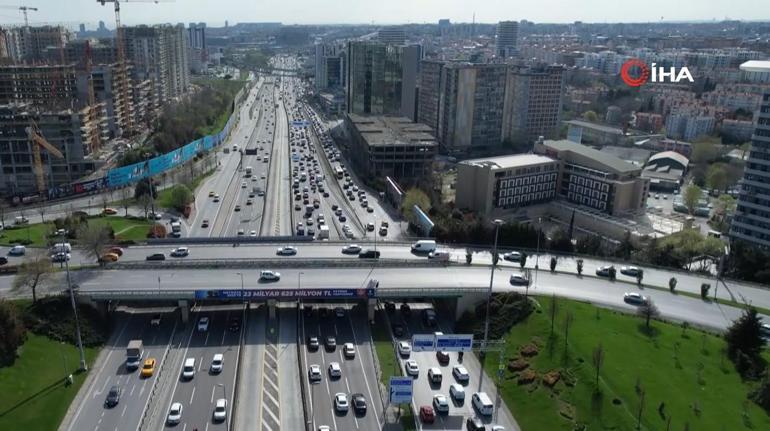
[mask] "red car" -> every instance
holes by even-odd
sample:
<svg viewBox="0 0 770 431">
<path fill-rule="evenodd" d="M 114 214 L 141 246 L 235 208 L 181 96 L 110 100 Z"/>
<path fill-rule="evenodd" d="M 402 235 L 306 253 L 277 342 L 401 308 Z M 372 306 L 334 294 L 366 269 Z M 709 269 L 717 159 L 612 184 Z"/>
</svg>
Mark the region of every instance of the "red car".
<svg viewBox="0 0 770 431">
<path fill-rule="evenodd" d="M 419 415 L 422 422 L 430 424 L 434 423 L 435 419 L 435 414 L 432 406 L 421 406 L 420 408 Z"/>
</svg>

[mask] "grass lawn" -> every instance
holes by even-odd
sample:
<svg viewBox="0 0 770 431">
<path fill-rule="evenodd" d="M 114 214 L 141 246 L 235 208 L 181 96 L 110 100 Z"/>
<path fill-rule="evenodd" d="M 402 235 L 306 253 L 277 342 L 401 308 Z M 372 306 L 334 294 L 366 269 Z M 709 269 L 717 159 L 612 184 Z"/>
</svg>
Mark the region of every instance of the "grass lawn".
<svg viewBox="0 0 770 431">
<path fill-rule="evenodd" d="M 142 241 L 146 239 L 146 235 L 152 223 L 144 220 L 128 219 L 119 215 L 101 217 L 97 216 L 88 218 L 90 223 L 104 223 L 110 225 L 113 229 L 117 240 L 129 240 Z M 0 245 L 13 245 L 19 241 L 27 240 L 28 236 L 32 243 L 28 246 L 37 247 L 43 247 L 47 246 L 45 238 L 45 234 L 53 231 L 55 228 L 53 223 L 47 223 L 43 224 L 31 224 L 20 228 L 8 229 L 0 232 Z"/>
<path fill-rule="evenodd" d="M 7 224 L 8 228 L 0 232 L 0 244 L 5 245 L 15 245 L 21 241 L 32 240 L 31 246 L 45 246 L 45 234 L 52 231 L 54 228 L 52 223 L 38 224 L 32 224 L 17 228 Z"/>
<path fill-rule="evenodd" d="M 543 308 L 512 328 L 507 338 L 506 361 L 522 357 L 519 350 L 526 345 L 536 345 L 539 351 L 534 357 L 524 358 L 536 375 L 532 383 L 519 384 L 518 380 L 526 371 L 505 371 L 502 396 L 523 430 L 577 430 L 576 424 L 584 424 L 589 430 L 631 430 L 637 427 L 637 417 L 644 392 L 641 428 L 655 430 L 717 430 L 770 429 L 770 417 L 746 397 L 750 389 L 740 378 L 723 352 L 726 343 L 720 337 L 676 325 L 653 321 L 649 332 L 641 318 L 595 307 L 589 304 L 559 298 L 554 328 L 554 337 L 550 337 L 551 298 L 538 298 Z M 599 395 L 595 395 L 595 370 L 592 359 L 594 350 L 601 342 L 604 352 L 604 360 L 599 375 Z M 550 389 L 543 381 L 544 374 L 554 370 L 561 372 L 561 379 Z M 487 357 L 485 367 L 489 370 L 497 370 L 498 358 L 496 354 Z M 565 321 L 568 314 L 572 315 L 567 349 L 564 342 Z"/>
<path fill-rule="evenodd" d="M 74 385 L 65 386 L 63 380 L 65 374 L 64 363 L 71 372 L 79 366 L 79 355 L 75 346 L 60 343 L 49 338 L 28 333 L 28 339 L 21 348 L 19 357 L 11 367 L 0 368 L 0 429 L 7 430 L 53 431 L 57 429 L 71 402 L 84 381 L 86 374 L 74 374 Z M 86 349 L 87 362 L 92 363 L 99 350 L 95 347 Z"/>
</svg>

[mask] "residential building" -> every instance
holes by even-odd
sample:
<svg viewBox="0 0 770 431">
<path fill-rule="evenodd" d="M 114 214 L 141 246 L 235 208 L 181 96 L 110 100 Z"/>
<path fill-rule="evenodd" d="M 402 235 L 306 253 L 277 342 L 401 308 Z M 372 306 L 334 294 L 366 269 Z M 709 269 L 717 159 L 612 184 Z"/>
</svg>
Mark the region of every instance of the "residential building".
<svg viewBox="0 0 770 431">
<path fill-rule="evenodd" d="M 320 43 L 315 45 L 315 86 L 317 91 L 344 88 L 346 84 L 346 54 L 345 45 L 340 43 Z"/>
<path fill-rule="evenodd" d="M 628 137 L 622 128 L 618 127 L 581 120 L 572 120 L 563 122 L 568 125 L 568 138 L 574 142 L 597 146 L 612 145 L 623 145 L 627 143 Z"/>
<path fill-rule="evenodd" d="M 495 51 L 497 57 L 502 58 L 506 58 L 516 56 L 517 52 L 518 32 L 519 23 L 515 21 L 502 21 L 497 24 Z"/>
<path fill-rule="evenodd" d="M 434 132 L 438 130 L 441 81 L 442 70 L 446 62 L 433 60 L 422 60 L 420 67 L 419 85 L 419 95 L 417 121 L 423 124 L 430 126 Z"/>
<path fill-rule="evenodd" d="M 48 107 L 67 108 L 76 106 L 78 97 L 76 79 L 77 72 L 74 63 L 64 65 L 14 65 L 0 66 L 0 104 L 4 104 L 20 102 L 27 102 Z"/>
<path fill-rule="evenodd" d="M 760 108 L 755 115 L 755 129 L 752 137 L 750 151 L 745 165 L 744 176 L 740 184 L 740 192 L 730 231 L 730 237 L 734 240 L 742 240 L 765 249 L 770 249 L 770 90 L 763 95 Z M 755 75 L 770 74 L 770 61 L 750 61 L 741 65 L 741 70 Z"/>
<path fill-rule="evenodd" d="M 188 56 L 190 71 L 197 74 L 203 73 L 207 70 L 208 56 L 208 52 L 206 42 L 206 24 L 202 22 L 200 23 L 189 23 L 189 27 L 187 29 L 187 44 L 189 52 Z"/>
<path fill-rule="evenodd" d="M 495 212 L 515 209 L 549 201 L 555 198 L 559 167 L 559 162 L 549 157 L 533 154 L 519 154 L 479 159 L 465 160 L 457 164 L 456 196 L 455 201 L 456 207 L 475 211 L 484 215 L 489 215 Z"/>
<path fill-rule="evenodd" d="M 382 43 L 393 45 L 404 45 L 406 42 L 406 37 L 405 32 L 403 27 L 399 26 L 390 26 L 382 28 L 378 31 L 378 41 Z"/>
<path fill-rule="evenodd" d="M 428 126 L 414 122 L 404 117 L 376 116 L 365 116 L 349 113 L 345 118 L 345 129 L 350 137 L 349 158 L 360 176 L 369 178 L 389 176 L 395 178 L 401 183 L 411 183 L 432 174 L 431 167 L 438 145 Z"/>
<path fill-rule="evenodd" d="M 646 198 L 649 188 L 649 180 L 641 177 L 642 168 L 631 164 L 611 155 L 584 145 L 566 140 L 538 140 L 535 144 L 534 150 L 536 154 L 544 155 L 560 161 L 560 174 L 557 180 L 556 192 L 559 197 L 573 203 L 588 207 L 613 216 L 624 216 L 644 213 Z"/>
<path fill-rule="evenodd" d="M 753 121 L 743 120 L 724 119 L 721 124 L 720 129 L 720 135 L 731 139 L 740 143 L 750 141 L 754 129 L 754 125 Z"/>
<path fill-rule="evenodd" d="M 540 135 L 549 138 L 557 137 L 560 125 L 564 84 L 563 67 L 541 64 L 533 66 L 510 66 L 507 71 L 505 86 L 505 95 L 502 131 L 502 139 L 529 143 L 534 142 Z"/>
<path fill-rule="evenodd" d="M 186 31 L 182 23 L 176 26 L 164 25 L 126 27 L 123 29 L 126 57 L 133 65 L 131 76 L 134 81 L 139 82 L 146 80 L 151 80 L 153 87 L 153 94 L 156 99 L 156 104 L 161 105 L 181 96 L 187 92 L 189 85 L 189 62 Z"/>
<path fill-rule="evenodd" d="M 704 135 L 708 135 L 713 133 L 716 125 L 716 118 L 712 115 L 689 111 L 684 111 L 680 112 L 673 112 L 666 117 L 666 136 L 670 138 L 681 139 L 689 141 Z"/>
<path fill-rule="evenodd" d="M 635 121 L 634 128 L 643 132 L 652 133 L 659 133 L 663 126 L 663 116 L 655 113 L 639 112 L 634 113 Z"/>
<path fill-rule="evenodd" d="M 348 112 L 361 115 L 399 115 L 412 119 L 416 118 L 416 86 L 422 49 L 419 45 L 400 46 L 368 41 L 350 41 L 347 50 L 347 82 L 346 103 Z"/>
</svg>

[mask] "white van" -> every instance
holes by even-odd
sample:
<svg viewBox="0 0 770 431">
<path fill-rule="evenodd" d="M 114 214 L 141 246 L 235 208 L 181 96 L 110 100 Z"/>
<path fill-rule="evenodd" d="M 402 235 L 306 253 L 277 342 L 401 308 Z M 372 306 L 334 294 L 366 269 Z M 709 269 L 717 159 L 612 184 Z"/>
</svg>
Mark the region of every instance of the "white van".
<svg viewBox="0 0 770 431">
<path fill-rule="evenodd" d="M 195 359 L 193 358 L 187 358 L 184 363 L 182 373 L 182 377 L 185 379 L 191 379 L 194 377 L 195 369 Z"/>
<path fill-rule="evenodd" d="M 16 216 L 14 220 L 14 224 L 19 225 L 28 224 L 29 222 L 29 221 L 26 217 L 22 216 Z"/>
<path fill-rule="evenodd" d="M 479 414 L 487 416 L 491 416 L 493 414 L 493 410 L 494 406 L 488 395 L 484 392 L 478 392 L 473 394 L 472 399 L 473 406 L 475 407 Z"/>
<path fill-rule="evenodd" d="M 413 252 L 428 253 L 434 251 L 436 248 L 436 240 L 419 240 L 410 247 Z"/>
</svg>

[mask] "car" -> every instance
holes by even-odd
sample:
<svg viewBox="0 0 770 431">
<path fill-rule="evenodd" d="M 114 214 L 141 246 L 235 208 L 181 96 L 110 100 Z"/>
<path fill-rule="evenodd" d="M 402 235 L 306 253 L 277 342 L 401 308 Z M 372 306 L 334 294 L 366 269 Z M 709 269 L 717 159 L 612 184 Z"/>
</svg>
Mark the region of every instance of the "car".
<svg viewBox="0 0 770 431">
<path fill-rule="evenodd" d="M 404 357 L 409 357 L 411 353 L 411 345 L 406 341 L 400 341 L 398 344 L 398 354 Z"/>
<path fill-rule="evenodd" d="M 121 247 L 113 246 L 114 247 L 110 247 L 107 251 L 107 253 L 111 253 L 115 254 L 120 257 L 121 256 L 123 255 L 123 250 Z"/>
<path fill-rule="evenodd" d="M 349 409 L 349 405 L 346 393 L 336 393 L 334 397 L 334 401 L 335 409 L 339 412 L 347 412 Z"/>
<path fill-rule="evenodd" d="M 238 229 L 237 234 L 237 236 L 243 236 L 245 233 L 244 229 L 240 228 L 242 229 Z"/>
<path fill-rule="evenodd" d="M 63 263 L 68 261 L 72 258 L 70 253 L 59 252 L 61 253 L 56 253 L 50 256 L 52 262 L 59 263 Z"/>
<path fill-rule="evenodd" d="M 104 208 L 102 212 L 102 214 L 107 215 L 115 215 L 119 212 L 116 209 L 112 208 Z"/>
<path fill-rule="evenodd" d="M 384 227 L 380 227 L 379 231 L 379 235 L 382 236 L 387 236 L 388 232 L 388 228 Z"/>
<path fill-rule="evenodd" d="M 238 332 L 240 329 L 240 319 L 238 318 L 231 318 L 228 326 L 228 330 L 231 332 Z"/>
<path fill-rule="evenodd" d="M 475 417 L 469 417 L 466 421 L 466 430 L 469 431 L 483 431 L 485 430 L 485 426 L 483 422 L 479 418 Z"/>
<path fill-rule="evenodd" d="M 210 191 L 208 195 L 209 197 L 213 197 L 217 194 L 213 191 Z"/>
<path fill-rule="evenodd" d="M 8 254 L 12 256 L 20 256 L 25 255 L 26 249 L 26 247 L 22 245 L 15 245 L 9 250 Z"/>
<path fill-rule="evenodd" d="M 241 188 L 247 188 L 247 183 L 246 181 L 242 181 L 241 186 Z"/>
<path fill-rule="evenodd" d="M 342 376 L 342 372 L 340 364 L 337 362 L 331 362 L 329 365 L 328 370 L 329 376 L 333 378 L 338 378 Z"/>
<path fill-rule="evenodd" d="M 117 254 L 113 253 L 104 253 L 99 259 L 100 262 L 114 262 L 118 261 L 119 257 Z"/>
<path fill-rule="evenodd" d="M 596 271 L 596 275 L 598 276 L 609 277 L 610 272 L 613 267 L 614 266 L 607 265 L 599 267 Z"/>
<path fill-rule="evenodd" d="M 452 373 L 457 382 L 464 383 L 468 383 L 469 379 L 469 373 L 465 367 L 460 365 L 453 367 Z"/>
<path fill-rule="evenodd" d="M 213 358 L 210 367 L 210 372 L 213 373 L 220 373 L 223 369 L 223 363 L 224 359 L 223 355 L 224 354 L 218 353 L 213 356 Z"/>
<path fill-rule="evenodd" d="M 147 358 L 143 363 L 142 370 L 141 368 L 140 375 L 142 377 L 150 377 L 154 374 L 156 363 L 156 359 L 154 358 Z"/>
<path fill-rule="evenodd" d="M 334 312 L 336 317 L 341 318 L 345 316 L 345 309 L 342 307 L 335 307 Z"/>
<path fill-rule="evenodd" d="M 114 407 L 119 403 L 121 395 L 121 388 L 118 386 L 112 386 L 108 392 L 107 396 L 104 403 L 106 407 L 110 408 Z"/>
<path fill-rule="evenodd" d="M 278 248 L 276 254 L 278 255 L 285 256 L 289 256 L 296 255 L 298 251 L 296 247 L 290 246 L 283 246 L 285 247 Z"/>
<path fill-rule="evenodd" d="M 167 418 L 167 423 L 172 425 L 177 424 L 181 421 L 182 413 L 183 409 L 182 404 L 178 402 L 174 402 L 171 406 Z"/>
<path fill-rule="evenodd" d="M 503 254 L 503 259 L 507 261 L 515 262 L 519 262 L 521 260 L 522 254 L 519 252 L 514 251 L 512 252 L 508 252 Z"/>
<path fill-rule="evenodd" d="M 635 277 L 640 273 L 641 273 L 641 269 L 637 267 L 631 266 L 624 266 L 620 268 L 620 273 L 624 275 Z"/>
<path fill-rule="evenodd" d="M 161 314 L 158 313 L 153 315 L 150 321 L 150 325 L 154 327 L 158 327 L 160 325 L 161 321 Z"/>
<path fill-rule="evenodd" d="M 448 400 L 446 396 L 442 394 L 436 394 L 433 398 L 433 407 L 437 413 L 449 413 L 449 404 Z"/>
<path fill-rule="evenodd" d="M 421 406 L 419 410 L 419 415 L 420 419 L 423 423 L 432 424 L 435 420 L 435 416 L 433 408 L 430 406 Z"/>
<path fill-rule="evenodd" d="M 197 329 L 200 332 L 204 332 L 208 330 L 209 324 L 209 317 L 203 316 L 205 317 L 202 317 L 198 320 Z"/>
<path fill-rule="evenodd" d="M 165 260 L 165 256 L 166 257 L 164 253 L 154 253 L 152 254 L 147 256 L 146 259 L 148 261 L 161 261 Z"/>
<path fill-rule="evenodd" d="M 450 359 L 448 352 L 444 351 L 437 351 L 436 353 L 436 357 L 440 365 L 446 365 L 449 363 Z"/>
<path fill-rule="evenodd" d="M 351 244 L 342 248 L 342 253 L 345 254 L 357 254 L 361 252 L 362 248 L 360 245 L 355 244 Z"/>
<path fill-rule="evenodd" d="M 336 348 L 336 338 L 332 336 L 328 336 L 325 340 L 325 347 L 327 351 L 331 351 L 333 352 Z"/>
<path fill-rule="evenodd" d="M 322 377 L 321 369 L 319 365 L 314 364 L 310 366 L 308 373 L 308 377 L 311 382 L 317 381 L 321 381 Z"/>
<path fill-rule="evenodd" d="M 221 422 L 225 420 L 227 415 L 227 400 L 223 398 L 219 398 L 216 402 L 213 414 L 214 421 Z"/>
<path fill-rule="evenodd" d="M 241 206 L 238 204 L 236 204 L 234 208 L 234 211 L 237 212 L 241 211 Z"/>
<path fill-rule="evenodd" d="M 374 231 L 375 227 L 375 224 L 373 222 L 369 222 L 368 224 L 367 222 L 366 229 L 368 231 Z"/>
<path fill-rule="evenodd" d="M 251 230 L 249 234 L 250 237 L 257 237 L 257 233 L 256 230 Z"/>
<path fill-rule="evenodd" d="M 356 351 L 354 346 L 353 343 L 345 343 L 343 346 L 343 353 L 346 358 L 354 358 L 355 356 Z"/>
<path fill-rule="evenodd" d="M 201 228 L 208 228 L 210 223 L 209 219 L 203 219 L 201 224 Z"/>
<path fill-rule="evenodd" d="M 252 199 L 247 199 L 246 201 L 246 205 L 249 206 L 253 204 L 253 203 Z"/>
<path fill-rule="evenodd" d="M 218 194 L 214 196 L 213 201 L 214 202 L 216 203 L 220 202 L 220 197 Z"/>
<path fill-rule="evenodd" d="M 634 305 L 644 305 L 648 303 L 648 298 L 638 293 L 634 292 L 626 292 L 624 295 L 624 302 Z"/>
<path fill-rule="evenodd" d="M 415 377 L 419 375 L 419 367 L 418 363 L 414 360 L 409 359 L 411 360 L 407 360 L 404 364 L 407 375 L 414 376 L 416 376 Z"/>
<path fill-rule="evenodd" d="M 450 395 L 456 402 L 460 403 L 464 402 L 465 396 L 465 394 L 463 386 L 459 384 L 455 383 L 451 385 L 450 386 Z"/>
<path fill-rule="evenodd" d="M 367 207 L 366 210 L 369 213 L 373 213 L 374 211 L 375 210 L 371 207 Z"/>
<path fill-rule="evenodd" d="M 318 341 L 318 337 L 308 337 L 307 342 L 307 349 L 313 351 L 318 350 L 319 345 Z"/>
<path fill-rule="evenodd" d="M 440 369 L 436 367 L 430 367 L 428 370 L 428 381 L 432 384 L 441 385 L 443 378 L 443 377 L 442 373 Z"/>
<path fill-rule="evenodd" d="M 411 312 L 411 310 L 410 306 L 406 303 L 402 303 L 399 308 L 401 313 L 408 316 Z"/>
<path fill-rule="evenodd" d="M 172 250 L 170 255 L 173 257 L 187 257 L 189 254 L 189 248 L 184 246 Z"/>
<path fill-rule="evenodd" d="M 528 285 L 529 282 L 527 278 L 522 274 L 512 274 L 509 279 L 509 283 L 512 285 L 524 286 Z"/>
<path fill-rule="evenodd" d="M 276 281 L 280 280 L 280 273 L 278 272 L 273 271 L 269 270 L 264 270 L 260 271 L 260 280 L 267 281 Z"/>
<path fill-rule="evenodd" d="M 367 407 L 366 399 L 362 393 L 356 393 L 351 396 L 351 401 L 353 405 L 356 414 L 360 415 L 364 415 L 366 413 Z"/>
<path fill-rule="evenodd" d="M 359 258 L 376 259 L 380 258 L 380 251 L 378 250 L 374 250 L 368 249 L 360 252 L 358 255 Z"/>
</svg>

